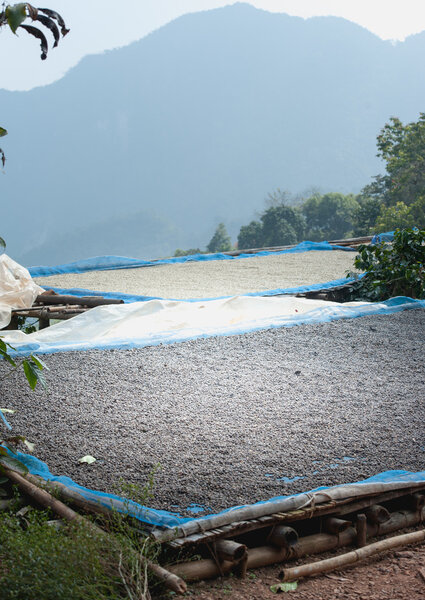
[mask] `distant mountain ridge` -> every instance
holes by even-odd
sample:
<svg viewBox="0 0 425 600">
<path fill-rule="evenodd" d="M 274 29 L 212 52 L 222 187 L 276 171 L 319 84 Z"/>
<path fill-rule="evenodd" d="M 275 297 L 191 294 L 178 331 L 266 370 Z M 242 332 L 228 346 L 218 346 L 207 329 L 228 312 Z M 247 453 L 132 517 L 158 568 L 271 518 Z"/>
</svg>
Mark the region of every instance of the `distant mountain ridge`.
<svg viewBox="0 0 425 600">
<path fill-rule="evenodd" d="M 127 47 L 86 58 L 61 80 L 49 86 L 25 92 L 0 92 L 2 124 L 8 128 L 6 173 L 0 180 L 4 207 L 1 235 L 7 240 L 9 254 L 27 264 L 53 264 L 97 254 L 127 254 L 143 258 L 169 255 L 178 247 L 205 247 L 218 223 L 223 220 L 235 239 L 239 226 L 248 222 L 269 192 L 278 187 L 295 193 L 316 185 L 324 191 L 358 192 L 382 168 L 376 156 L 376 134 L 392 114 L 410 122 L 424 109 L 425 91 L 424 64 L 425 32 L 393 46 L 360 27 L 337 17 L 317 17 L 309 20 L 261 11 L 243 3 L 232 6 L 183 16 Z"/>
</svg>

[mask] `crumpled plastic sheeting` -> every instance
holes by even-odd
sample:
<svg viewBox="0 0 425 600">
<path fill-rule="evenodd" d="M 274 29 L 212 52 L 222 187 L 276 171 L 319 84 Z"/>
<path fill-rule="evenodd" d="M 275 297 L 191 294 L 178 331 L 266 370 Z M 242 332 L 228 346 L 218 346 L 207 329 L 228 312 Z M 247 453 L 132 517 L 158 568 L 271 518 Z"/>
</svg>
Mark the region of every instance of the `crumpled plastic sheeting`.
<svg viewBox="0 0 425 600">
<path fill-rule="evenodd" d="M 425 302 L 402 297 L 379 303 L 355 302 L 341 304 L 334 302 L 292 297 L 262 297 L 237 296 L 226 299 L 193 302 L 156 300 L 126 304 L 99 306 L 73 318 L 28 335 L 21 331 L 6 331 L 4 339 L 15 347 L 20 355 L 26 355 L 33 352 L 44 353 L 78 350 L 123 348 L 137 348 L 167 343 L 174 343 L 204 337 L 240 334 L 264 329 L 327 322 L 338 319 L 391 313 L 412 308 L 425 308 Z"/>
<path fill-rule="evenodd" d="M 24 308 L 31 307 L 34 301 L 38 295 L 44 292 L 44 289 L 33 282 L 29 271 L 14 261 L 8 256 L 4 254 L 0 256 L 0 329 L 4 328 L 10 323 L 11 317 L 11 310 L 14 308 Z"/>
</svg>

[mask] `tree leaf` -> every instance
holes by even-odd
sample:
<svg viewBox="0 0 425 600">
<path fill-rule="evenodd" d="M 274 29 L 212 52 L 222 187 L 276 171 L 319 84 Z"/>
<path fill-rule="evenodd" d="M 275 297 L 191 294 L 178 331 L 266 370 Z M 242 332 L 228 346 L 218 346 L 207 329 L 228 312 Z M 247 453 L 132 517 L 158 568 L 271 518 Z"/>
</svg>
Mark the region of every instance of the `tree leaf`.
<svg viewBox="0 0 425 600">
<path fill-rule="evenodd" d="M 22 475 L 26 475 L 28 472 L 28 468 L 20 461 L 16 459 L 9 456 L 4 456 L 0 455 L 0 471 L 2 466 L 6 468 L 11 470 L 16 471 Z"/>
<path fill-rule="evenodd" d="M 38 381 L 44 389 L 47 389 L 47 385 L 44 377 L 41 372 L 42 369 L 47 368 L 42 361 L 36 357 L 32 355 L 29 359 L 25 359 L 23 363 L 23 368 L 31 389 L 35 388 Z"/>
<path fill-rule="evenodd" d="M 32 6 L 31 4 L 27 3 L 26 2 L 27 11 L 28 9 L 28 14 L 32 20 L 36 20 L 36 19 L 38 15 L 38 9 Z"/>
<path fill-rule="evenodd" d="M 270 590 L 274 593 L 278 593 L 294 591 L 297 589 L 298 584 L 299 583 L 295 582 L 286 583 L 288 582 L 284 583 L 277 584 L 270 586 Z"/>
<path fill-rule="evenodd" d="M 25 29 L 29 34 L 35 37 L 40 40 L 41 51 L 41 59 L 44 60 L 47 58 L 48 46 L 47 40 L 44 34 L 40 30 L 33 26 L 21 24 L 21 28 Z"/>
<path fill-rule="evenodd" d="M 48 370 L 49 370 L 49 368 L 38 356 L 31 354 L 31 361 L 34 362 L 37 367 L 41 370 L 45 369 Z"/>
<path fill-rule="evenodd" d="M 54 48 L 58 45 L 60 37 L 59 29 L 54 21 L 48 17 L 43 15 L 37 15 L 34 20 L 41 22 L 44 26 L 50 30 L 53 36 L 55 41 L 53 46 Z"/>
<path fill-rule="evenodd" d="M 0 137 L 3 137 L 7 135 L 8 134 L 7 130 L 2 127 L 0 127 Z"/>
<path fill-rule="evenodd" d="M 30 361 L 26 360 L 24 360 L 23 365 L 24 372 L 29 384 L 31 388 L 31 389 L 35 389 L 36 385 L 37 385 L 38 377 L 34 369 L 33 365 L 31 365 Z"/>
<path fill-rule="evenodd" d="M 78 462 L 82 464 L 86 463 L 87 464 L 91 464 L 95 462 L 96 462 L 96 458 L 90 455 L 87 455 L 83 457 L 79 459 L 78 458 Z"/>
<path fill-rule="evenodd" d="M 15 35 L 17 29 L 23 22 L 27 16 L 26 12 L 25 3 L 21 3 L 6 7 L 5 15 L 10 28 Z"/>
<path fill-rule="evenodd" d="M 0 411 L 6 414 L 14 414 L 16 411 L 17 410 L 5 408 L 0 408 Z"/>
<path fill-rule="evenodd" d="M 0 356 L 2 356 L 12 367 L 16 368 L 16 366 L 17 366 L 15 362 L 12 358 L 7 351 L 7 349 L 4 349 L 3 346 L 4 343 L 0 340 Z"/>
<path fill-rule="evenodd" d="M 42 12 L 48 16 L 49 17 L 56 20 L 61 28 L 61 32 L 63 37 L 71 30 L 67 29 L 64 21 L 60 14 L 53 10 L 44 8 L 40 8 L 38 9 L 41 13 Z"/>
<path fill-rule="evenodd" d="M 35 444 L 30 442 L 29 440 L 25 439 L 24 438 L 23 442 L 30 452 L 33 452 L 35 447 Z"/>
</svg>

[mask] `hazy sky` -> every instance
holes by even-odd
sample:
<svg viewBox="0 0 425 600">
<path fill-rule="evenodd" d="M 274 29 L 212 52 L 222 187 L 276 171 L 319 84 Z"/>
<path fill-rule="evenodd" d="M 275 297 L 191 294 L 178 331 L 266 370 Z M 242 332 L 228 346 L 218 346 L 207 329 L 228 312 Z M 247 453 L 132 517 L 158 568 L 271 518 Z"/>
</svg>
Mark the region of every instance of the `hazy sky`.
<svg viewBox="0 0 425 600">
<path fill-rule="evenodd" d="M 2 60 L 0 67 L 0 87 L 7 89 L 27 89 L 52 82 L 60 77 L 86 55 L 125 45 L 142 37 L 151 31 L 185 13 L 206 10 L 235 3 L 233 1 L 217 0 L 119 0 L 47 0 L 45 5 L 60 12 L 71 29 L 70 34 L 60 42 L 59 47 L 49 53 L 48 60 L 41 62 L 38 42 L 23 31 L 17 39 L 4 27 L 0 34 Z M 321 15 L 331 15 L 343 17 L 364 26 L 383 39 L 402 40 L 409 35 L 425 30 L 425 0 L 246 0 L 252 5 L 272 12 L 281 12 L 306 18 Z"/>
</svg>

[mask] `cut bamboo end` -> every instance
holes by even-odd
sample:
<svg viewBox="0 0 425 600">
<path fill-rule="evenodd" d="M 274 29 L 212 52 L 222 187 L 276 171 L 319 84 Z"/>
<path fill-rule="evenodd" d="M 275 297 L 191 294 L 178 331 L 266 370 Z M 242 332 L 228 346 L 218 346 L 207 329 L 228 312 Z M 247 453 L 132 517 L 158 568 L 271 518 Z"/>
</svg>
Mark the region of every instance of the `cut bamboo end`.
<svg viewBox="0 0 425 600">
<path fill-rule="evenodd" d="M 364 513 L 368 521 L 374 524 L 379 525 L 386 522 L 390 519 L 390 514 L 388 510 L 384 507 L 379 505 L 373 505 L 365 510 Z"/>
<path fill-rule="evenodd" d="M 246 556 L 247 552 L 247 547 L 244 545 L 230 540 L 220 539 L 215 544 L 215 550 L 220 560 L 222 561 L 239 562 Z"/>
<path fill-rule="evenodd" d="M 324 519 L 323 526 L 324 531 L 334 534 L 338 534 L 346 530 L 352 526 L 351 521 L 345 520 L 338 518 L 333 517 L 329 517 Z"/>
<path fill-rule="evenodd" d="M 312 576 L 338 569 L 352 564 L 383 551 L 398 547 L 421 542 L 425 540 L 425 529 L 421 531 L 405 534 L 383 540 L 339 556 L 296 567 L 285 569 L 279 574 L 280 579 L 285 582 L 294 581 L 304 577 Z"/>
<path fill-rule="evenodd" d="M 293 547 L 297 543 L 299 538 L 298 534 L 295 529 L 287 526 L 282 525 L 278 525 L 273 528 L 267 540 L 274 546 L 281 548 L 283 547 L 288 548 Z"/>
</svg>

